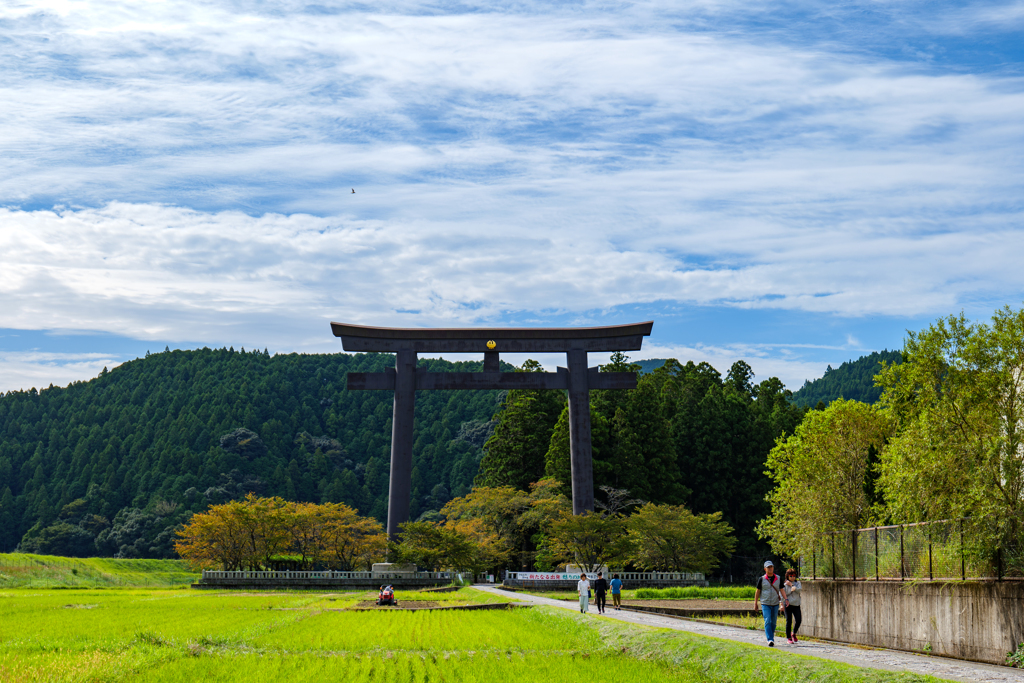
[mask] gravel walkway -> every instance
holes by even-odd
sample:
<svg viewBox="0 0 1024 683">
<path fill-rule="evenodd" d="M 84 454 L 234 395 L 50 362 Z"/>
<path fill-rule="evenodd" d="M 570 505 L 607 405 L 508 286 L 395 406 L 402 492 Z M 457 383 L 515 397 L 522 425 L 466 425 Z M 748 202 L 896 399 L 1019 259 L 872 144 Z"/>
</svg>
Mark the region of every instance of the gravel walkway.
<svg viewBox="0 0 1024 683">
<path fill-rule="evenodd" d="M 949 680 L 988 683 L 1024 683 L 1024 671 L 1014 669 L 939 657 L 933 657 L 897 651 L 845 645 L 823 641 L 803 641 L 791 646 L 782 639 L 776 641 L 776 650 L 827 659 L 857 666 L 884 670 L 912 672 Z M 763 632 L 641 612 L 619 611 L 609 608 L 603 616 L 625 622 L 682 631 L 756 645 L 766 646 Z M 478 590 L 515 599 L 522 602 L 578 611 L 578 604 L 516 592 L 505 591 L 492 585 L 474 585 Z M 591 614 L 597 614 L 591 603 Z"/>
</svg>

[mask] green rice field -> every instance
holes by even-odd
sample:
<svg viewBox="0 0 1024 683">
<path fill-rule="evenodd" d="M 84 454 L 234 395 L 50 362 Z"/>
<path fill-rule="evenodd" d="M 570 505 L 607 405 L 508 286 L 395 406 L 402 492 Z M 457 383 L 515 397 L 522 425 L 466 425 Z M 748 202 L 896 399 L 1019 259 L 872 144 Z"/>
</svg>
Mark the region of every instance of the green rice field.
<svg viewBox="0 0 1024 683">
<path fill-rule="evenodd" d="M 652 681 L 705 683 L 719 681 L 925 681 L 931 678 L 874 671 L 685 633 L 635 626 L 561 609 L 516 607 L 473 611 L 439 610 L 359 609 L 375 597 L 375 593 L 239 592 L 168 589 L 25 589 L 0 589 L 0 682 L 239 681 L 249 683 L 287 680 L 442 682 L 542 681 L 546 683 Z M 499 602 L 504 599 L 468 588 L 448 593 L 399 591 L 397 597 L 403 606 L 445 607 Z"/>
</svg>

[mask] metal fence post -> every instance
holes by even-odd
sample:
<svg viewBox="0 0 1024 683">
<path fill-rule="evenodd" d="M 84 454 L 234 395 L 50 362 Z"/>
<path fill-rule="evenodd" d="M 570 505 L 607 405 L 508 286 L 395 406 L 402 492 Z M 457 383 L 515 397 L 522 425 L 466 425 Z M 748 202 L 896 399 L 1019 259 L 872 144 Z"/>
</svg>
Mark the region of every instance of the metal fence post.
<svg viewBox="0 0 1024 683">
<path fill-rule="evenodd" d="M 812 547 L 812 579 L 816 580 L 816 552 L 817 548 L 816 543 Z"/>
<path fill-rule="evenodd" d="M 904 555 L 904 536 L 903 532 L 904 530 L 903 525 L 900 525 L 900 580 L 903 581 L 904 579 L 905 571 L 904 564 L 905 560 Z"/>
<path fill-rule="evenodd" d="M 856 571 L 857 549 L 857 541 L 858 533 L 855 528 L 851 533 L 851 549 L 852 547 L 851 556 L 851 569 L 852 579 L 856 582 Z"/>
<path fill-rule="evenodd" d="M 833 580 L 836 580 L 836 573 L 835 550 L 835 532 L 830 533 L 831 541 L 832 567 Z"/>
<path fill-rule="evenodd" d="M 961 546 L 961 566 L 962 580 L 965 582 L 966 578 L 965 557 L 963 539 L 963 518 L 961 518 L 959 522 L 960 548 Z"/>
<path fill-rule="evenodd" d="M 875 559 L 876 581 L 880 580 L 879 579 L 879 572 L 878 549 L 878 528 L 877 525 L 874 529 L 874 555 Z"/>
<path fill-rule="evenodd" d="M 997 571 L 997 580 L 1002 582 L 1003 578 L 1003 569 L 1002 548 L 1000 547 L 996 549 Z"/>
<path fill-rule="evenodd" d="M 933 580 L 932 548 L 932 527 L 930 524 L 928 527 L 928 560 L 929 576 L 929 580 Z"/>
</svg>

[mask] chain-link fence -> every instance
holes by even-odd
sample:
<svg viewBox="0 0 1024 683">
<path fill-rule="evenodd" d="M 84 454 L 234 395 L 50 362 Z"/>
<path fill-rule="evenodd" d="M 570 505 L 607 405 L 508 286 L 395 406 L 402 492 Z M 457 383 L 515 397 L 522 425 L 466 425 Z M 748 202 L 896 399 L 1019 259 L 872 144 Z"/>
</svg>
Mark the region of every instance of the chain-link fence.
<svg viewBox="0 0 1024 683">
<path fill-rule="evenodd" d="M 806 577 L 827 579 L 882 580 L 954 580 L 1024 578 L 1024 548 L 1017 542 L 992 542 L 996 535 L 984 533 L 984 528 L 971 524 L 969 520 L 960 519 L 830 532 L 821 537 L 809 556 L 801 559 L 801 574 Z"/>
</svg>

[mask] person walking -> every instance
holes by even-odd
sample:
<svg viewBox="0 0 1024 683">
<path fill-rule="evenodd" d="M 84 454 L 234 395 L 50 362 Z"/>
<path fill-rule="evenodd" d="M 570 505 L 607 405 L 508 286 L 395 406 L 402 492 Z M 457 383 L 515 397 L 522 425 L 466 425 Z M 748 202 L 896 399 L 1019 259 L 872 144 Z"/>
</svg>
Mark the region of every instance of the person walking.
<svg viewBox="0 0 1024 683">
<path fill-rule="evenodd" d="M 785 615 L 787 639 L 789 643 L 794 644 L 798 642 L 797 634 L 802 622 L 802 616 L 800 604 L 802 587 L 795 568 L 789 568 L 786 573 L 786 579 L 783 590 L 787 603 Z"/>
<path fill-rule="evenodd" d="M 599 614 L 604 614 L 606 603 L 606 595 L 608 588 L 608 584 L 607 580 L 603 578 L 603 572 L 598 572 L 598 577 L 594 583 L 594 587 L 595 599 Z"/>
<path fill-rule="evenodd" d="M 616 610 L 621 610 L 621 594 L 622 582 L 619 578 L 619 574 L 614 574 L 610 586 L 613 601 L 613 605 Z"/>
<path fill-rule="evenodd" d="M 769 647 L 774 647 L 774 638 L 780 604 L 783 600 L 781 581 L 781 576 L 774 574 L 774 564 L 769 560 L 764 563 L 765 575 L 759 578 L 756 585 L 755 598 L 755 610 L 759 604 L 764 620 L 764 628 Z"/>
<path fill-rule="evenodd" d="M 589 599 L 590 585 L 589 580 L 585 572 L 581 572 L 581 575 L 577 585 L 578 595 L 579 593 L 580 609 L 581 613 L 588 613 L 589 609 Z"/>
</svg>

